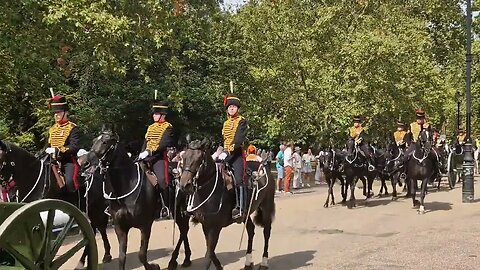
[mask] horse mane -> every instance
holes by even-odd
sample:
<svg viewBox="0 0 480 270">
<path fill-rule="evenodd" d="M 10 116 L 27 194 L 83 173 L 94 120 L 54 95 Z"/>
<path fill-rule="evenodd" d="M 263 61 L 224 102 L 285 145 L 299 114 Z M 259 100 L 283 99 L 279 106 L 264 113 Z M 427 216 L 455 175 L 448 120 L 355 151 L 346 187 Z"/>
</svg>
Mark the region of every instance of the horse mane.
<svg viewBox="0 0 480 270">
<path fill-rule="evenodd" d="M 0 141 L 0 147 L 6 147 L 3 150 L 17 154 L 21 157 L 28 158 L 28 159 L 37 160 L 37 158 L 32 154 L 26 150 L 18 146 L 13 143 L 6 141 Z"/>
</svg>

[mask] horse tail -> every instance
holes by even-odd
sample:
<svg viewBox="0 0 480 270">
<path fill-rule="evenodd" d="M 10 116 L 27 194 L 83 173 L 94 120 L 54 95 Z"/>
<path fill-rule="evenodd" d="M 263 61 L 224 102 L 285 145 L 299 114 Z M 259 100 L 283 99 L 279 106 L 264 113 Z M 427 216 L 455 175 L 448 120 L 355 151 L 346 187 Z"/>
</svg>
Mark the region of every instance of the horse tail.
<svg viewBox="0 0 480 270">
<path fill-rule="evenodd" d="M 272 223 L 275 217 L 275 211 L 276 213 L 275 204 L 273 204 L 270 211 L 269 212 L 271 213 L 266 213 L 265 209 L 259 208 L 256 210 L 256 214 L 254 217 L 253 222 L 258 226 L 265 227 L 265 225 L 270 224 Z"/>
</svg>

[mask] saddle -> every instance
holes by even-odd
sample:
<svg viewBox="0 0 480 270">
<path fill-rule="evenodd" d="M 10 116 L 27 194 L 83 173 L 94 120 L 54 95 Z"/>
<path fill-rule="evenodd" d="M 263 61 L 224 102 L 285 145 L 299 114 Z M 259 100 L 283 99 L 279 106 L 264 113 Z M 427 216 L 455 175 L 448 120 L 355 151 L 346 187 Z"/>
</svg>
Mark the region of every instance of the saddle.
<svg viewBox="0 0 480 270">
<path fill-rule="evenodd" d="M 64 175 L 62 171 L 61 170 L 61 164 L 58 162 L 51 162 L 50 165 L 50 167 L 53 173 L 56 180 L 57 184 L 60 189 L 64 188 L 66 184 Z"/>
<path fill-rule="evenodd" d="M 220 167 L 221 174 L 225 184 L 227 190 L 232 190 L 235 185 L 233 169 L 229 166 L 226 166 L 223 162 L 222 165 Z"/>
</svg>

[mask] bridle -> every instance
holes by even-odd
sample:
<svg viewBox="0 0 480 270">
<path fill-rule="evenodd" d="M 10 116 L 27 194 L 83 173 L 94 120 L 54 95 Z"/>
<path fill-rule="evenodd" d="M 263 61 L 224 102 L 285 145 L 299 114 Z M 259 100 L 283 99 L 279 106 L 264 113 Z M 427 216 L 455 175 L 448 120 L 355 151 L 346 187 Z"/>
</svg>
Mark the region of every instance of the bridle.
<svg viewBox="0 0 480 270">
<path fill-rule="evenodd" d="M 118 135 L 114 136 L 110 133 L 102 133 L 99 138 L 100 141 L 101 139 L 104 144 L 104 142 L 107 142 L 102 140 L 103 139 L 103 136 L 107 135 L 111 137 L 114 137 L 106 141 L 114 141 L 113 142 L 109 147 L 103 154 L 99 159 L 98 167 L 100 168 L 100 172 L 101 174 L 105 174 L 109 167 L 110 163 L 110 161 L 108 161 L 109 154 L 114 152 L 117 148 L 119 139 Z M 97 155 L 96 151 L 95 154 Z"/>
<path fill-rule="evenodd" d="M 200 151 L 202 152 L 202 157 L 201 155 L 202 162 L 198 168 L 197 167 L 196 171 L 191 169 L 189 166 L 185 166 L 185 162 L 184 162 L 182 170 L 182 174 L 186 172 L 188 172 L 194 176 L 191 181 L 192 184 L 194 188 L 194 190 L 199 190 L 210 182 L 211 180 L 208 181 L 202 185 L 200 185 L 198 184 L 198 180 L 200 176 L 200 171 L 204 169 L 206 167 L 206 163 L 205 156 L 206 155 L 204 151 Z M 195 149 L 189 149 L 192 150 L 197 150 Z"/>
</svg>

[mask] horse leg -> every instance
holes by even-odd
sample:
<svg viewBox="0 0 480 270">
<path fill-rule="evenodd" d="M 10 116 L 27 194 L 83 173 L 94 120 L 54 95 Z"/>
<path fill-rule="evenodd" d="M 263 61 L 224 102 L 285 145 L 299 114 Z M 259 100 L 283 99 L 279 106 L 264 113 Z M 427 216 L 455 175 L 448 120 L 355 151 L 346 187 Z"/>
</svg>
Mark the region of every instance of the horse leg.
<svg viewBox="0 0 480 270">
<path fill-rule="evenodd" d="M 341 202 L 343 205 L 346 201 L 347 191 L 347 187 L 345 179 L 341 176 L 339 176 L 339 179 L 341 183 L 341 188 L 342 202 Z"/>
<path fill-rule="evenodd" d="M 104 256 L 102 260 L 103 263 L 107 263 L 111 262 L 112 258 L 111 254 L 110 252 L 111 248 L 107 234 L 106 229 L 106 225 L 105 227 L 99 228 L 98 229 L 102 237 L 102 238 L 104 245 L 104 249 L 105 251 Z"/>
<path fill-rule="evenodd" d="M 268 269 L 268 257 L 269 241 L 271 233 L 271 225 L 272 221 L 270 220 L 266 221 L 264 221 L 264 227 L 263 231 L 264 237 L 264 251 L 262 257 L 262 261 L 260 265 L 259 270 L 264 270 Z"/>
<path fill-rule="evenodd" d="M 157 264 L 151 263 L 153 264 L 149 264 L 147 260 L 147 253 L 151 232 L 151 228 L 152 224 L 150 224 L 140 229 L 141 231 L 141 244 L 140 249 L 138 255 L 138 257 L 140 261 L 143 265 L 145 269 L 146 270 L 160 270 L 160 268 Z"/>
<path fill-rule="evenodd" d="M 181 244 L 184 243 L 185 251 L 185 258 L 182 267 L 188 267 L 192 264 L 190 259 L 191 255 L 191 251 L 188 240 L 189 223 L 189 218 L 188 216 L 182 217 L 178 216 L 180 217 L 177 217 L 176 223 L 179 229 L 180 233 L 179 239 L 176 246 L 171 258 L 171 259 L 168 265 L 168 270 L 172 270 L 177 268 L 178 264 L 176 260 L 177 260 L 179 255 L 179 251 L 181 247 Z"/>
<path fill-rule="evenodd" d="M 206 234 L 207 239 L 206 268 L 204 269 L 208 270 L 209 269 L 212 262 L 215 266 L 217 270 L 223 270 L 223 268 L 215 253 L 216 245 L 217 245 L 221 228 L 210 228 L 207 232 L 207 236 Z"/>
<path fill-rule="evenodd" d="M 355 182 L 353 178 L 348 181 L 350 185 L 350 197 L 349 204 L 346 206 L 350 209 L 356 206 L 355 201 L 355 192 L 356 180 Z"/>
<path fill-rule="evenodd" d="M 119 245 L 119 270 L 125 270 L 126 254 L 127 250 L 128 238 L 128 234 L 129 228 L 125 229 L 121 228 L 121 226 L 117 224 L 116 223 L 115 230 Z"/>
<path fill-rule="evenodd" d="M 415 208 L 419 205 L 419 201 L 417 200 L 416 199 L 416 184 L 417 180 L 413 178 L 410 178 L 410 191 L 412 199 L 413 205 L 414 209 Z"/>
<path fill-rule="evenodd" d="M 429 180 L 428 178 L 424 178 L 422 182 L 420 198 L 420 204 L 418 212 L 420 214 L 424 214 L 425 212 L 424 201 L 426 193 L 427 187 L 427 183 Z"/>
<path fill-rule="evenodd" d="M 394 174 L 392 177 L 391 175 L 391 179 L 392 191 L 393 189 L 392 194 L 392 200 L 396 200 L 397 198 L 397 192 L 396 187 L 397 183 L 397 179 Z"/>
<path fill-rule="evenodd" d="M 254 265 L 252 257 L 253 239 L 254 239 L 255 231 L 255 226 L 250 216 L 249 216 L 246 224 L 246 228 L 248 236 L 247 252 L 246 253 L 245 265 L 244 269 L 247 270 L 253 270 Z"/>
<path fill-rule="evenodd" d="M 367 177 L 367 182 L 368 190 L 367 192 L 368 198 L 372 198 L 370 197 L 374 196 L 373 189 L 373 182 L 375 177 Z M 386 191 L 386 186 L 385 188 L 385 193 Z"/>
<path fill-rule="evenodd" d="M 77 270 L 84 269 L 86 257 L 89 255 L 89 252 L 87 247 L 86 246 L 81 256 L 80 260 L 75 268 L 75 270 Z M 90 224 L 93 230 L 94 234 L 95 237 L 96 235 L 96 229 L 93 225 L 91 221 Z"/>
</svg>

